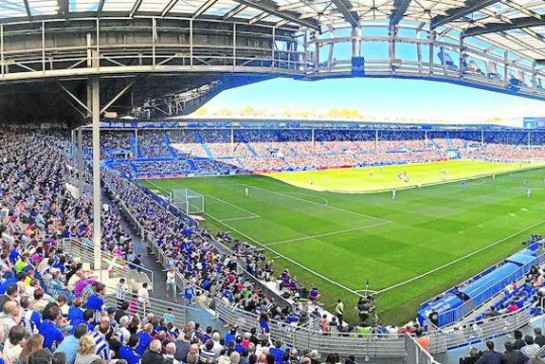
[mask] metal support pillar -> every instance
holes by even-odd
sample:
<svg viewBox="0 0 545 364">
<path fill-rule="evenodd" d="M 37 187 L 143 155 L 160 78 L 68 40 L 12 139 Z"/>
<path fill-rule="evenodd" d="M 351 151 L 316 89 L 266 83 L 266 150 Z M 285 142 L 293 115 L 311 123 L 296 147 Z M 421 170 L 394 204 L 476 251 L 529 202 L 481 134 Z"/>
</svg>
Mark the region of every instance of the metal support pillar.
<svg viewBox="0 0 545 364">
<path fill-rule="evenodd" d="M 431 31 L 430 34 L 429 54 L 429 73 L 432 74 L 434 73 L 434 46 L 436 34 L 435 31 Z"/>
<path fill-rule="evenodd" d="M 135 137 L 134 154 L 134 158 L 137 158 L 138 154 L 138 129 L 135 129 Z"/>
<path fill-rule="evenodd" d="M 77 162 L 78 176 L 78 187 L 81 195 L 84 191 L 84 170 L 83 147 L 83 141 L 82 126 L 77 129 L 78 134 L 77 137 L 77 153 L 76 151 L 77 156 L 78 164 Z"/>
<path fill-rule="evenodd" d="M 378 148 L 379 134 L 378 134 L 379 132 L 377 128 L 375 131 L 375 150 L 379 149 Z"/>
<path fill-rule="evenodd" d="M 92 135 L 93 157 L 93 174 L 92 178 L 93 184 L 93 236 L 94 268 L 95 270 L 100 269 L 101 265 L 101 212 L 102 208 L 101 197 L 101 180 L 100 175 L 101 171 L 100 164 L 100 90 L 99 77 L 95 76 L 90 79 L 91 99 L 92 123 Z M 102 276 L 102 270 L 100 270 L 101 274 Z"/>
<path fill-rule="evenodd" d="M 232 125 L 231 128 L 231 152 L 230 150 L 231 154 L 231 157 L 234 157 L 234 147 L 235 149 L 234 140 L 234 129 Z"/>
<path fill-rule="evenodd" d="M 360 57 L 361 55 L 361 31 L 359 27 L 353 27 L 352 30 L 351 34 L 352 48 L 352 57 Z"/>
</svg>

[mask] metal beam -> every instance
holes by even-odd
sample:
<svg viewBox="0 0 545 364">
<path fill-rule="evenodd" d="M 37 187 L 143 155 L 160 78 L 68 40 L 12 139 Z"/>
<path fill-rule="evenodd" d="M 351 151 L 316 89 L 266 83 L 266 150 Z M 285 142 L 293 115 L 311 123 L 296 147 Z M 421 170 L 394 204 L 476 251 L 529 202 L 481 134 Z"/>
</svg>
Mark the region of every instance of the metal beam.
<svg viewBox="0 0 545 364">
<path fill-rule="evenodd" d="M 317 21 L 313 19 L 301 19 L 299 14 L 294 12 L 288 11 L 280 11 L 278 5 L 271 0 L 233 0 L 236 2 L 243 5 L 266 12 L 270 14 L 286 20 L 290 22 L 309 29 L 320 30 L 320 26 L 319 26 Z"/>
<path fill-rule="evenodd" d="M 400 21 L 404 15 L 408 8 L 411 2 L 411 0 L 395 0 L 394 3 L 394 8 L 390 16 L 390 25 L 397 25 Z"/>
<path fill-rule="evenodd" d="M 534 17 L 523 17 L 521 18 L 517 18 L 511 19 L 511 23 L 489 23 L 482 27 L 470 27 L 464 32 L 464 36 L 468 37 L 471 36 L 476 36 L 485 34 L 501 32 L 516 29 L 535 27 L 544 25 L 544 19 L 537 19 Z"/>
<path fill-rule="evenodd" d="M 58 10 L 58 14 L 61 15 L 68 15 L 69 13 L 69 0 L 57 0 Z"/>
<path fill-rule="evenodd" d="M 254 17 L 249 20 L 249 24 L 254 24 L 262 20 L 268 16 L 270 16 L 271 15 L 265 12 L 263 12 Z"/>
<path fill-rule="evenodd" d="M 478 11 L 496 3 L 501 0 L 467 0 L 464 5 L 460 7 L 447 10 L 447 15 L 440 15 L 433 18 L 430 24 L 431 28 L 435 28 L 452 22 L 465 16 Z"/>
<path fill-rule="evenodd" d="M 100 17 L 104 6 L 105 0 L 100 0 L 97 10 L 97 17 Z"/>
<path fill-rule="evenodd" d="M 336 7 L 342 14 L 347 22 L 351 24 L 353 28 L 354 27 L 358 27 L 359 25 L 359 17 L 356 11 L 351 11 L 351 10 L 353 6 L 349 1 L 345 0 L 332 0 L 332 2 Z"/>
<path fill-rule="evenodd" d="M 234 16 L 242 11 L 248 7 L 245 5 L 240 4 L 228 12 L 224 15 L 223 14 L 222 20 L 227 20 Z"/>
<path fill-rule="evenodd" d="M 28 0 L 24 0 L 24 3 L 27 14 L 27 15 L 30 19 L 32 16 L 32 15 L 29 4 Z"/>
<path fill-rule="evenodd" d="M 133 6 L 130 12 L 129 17 L 133 18 L 136 12 L 137 12 L 143 1 L 144 0 L 136 0 L 136 1 Z"/>
<path fill-rule="evenodd" d="M 202 6 L 198 8 L 192 16 L 193 20 L 194 19 L 198 17 L 205 12 L 218 1 L 216 0 L 206 0 L 208 1 L 204 2 Z"/>
<path fill-rule="evenodd" d="M 161 14 L 161 17 L 164 17 L 167 13 L 171 11 L 173 7 L 177 4 L 178 0 L 170 0 L 168 4 L 166 5 Z"/>
</svg>

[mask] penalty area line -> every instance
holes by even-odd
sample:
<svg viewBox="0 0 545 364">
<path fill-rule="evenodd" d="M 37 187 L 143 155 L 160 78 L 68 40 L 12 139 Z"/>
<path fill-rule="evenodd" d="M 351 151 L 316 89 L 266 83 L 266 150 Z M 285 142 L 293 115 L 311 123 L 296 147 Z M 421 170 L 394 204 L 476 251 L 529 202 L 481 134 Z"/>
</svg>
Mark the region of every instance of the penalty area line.
<svg viewBox="0 0 545 364">
<path fill-rule="evenodd" d="M 217 219 L 213 216 L 205 212 L 204 214 L 233 231 L 244 237 L 248 240 L 261 247 L 271 252 L 277 256 L 299 267 L 321 279 L 346 291 L 359 297 L 364 297 L 363 295 L 323 275 L 294 260 L 282 254 L 262 243 L 251 237 L 239 230 L 223 221 Z"/>
<path fill-rule="evenodd" d="M 349 232 L 357 231 L 365 229 L 384 225 L 389 222 L 378 222 L 378 223 L 341 230 L 326 233 L 315 235 L 307 235 L 303 237 L 274 242 L 265 245 L 269 246 L 273 246 L 285 244 L 295 242 L 308 240 L 335 235 L 337 235 Z"/>
<path fill-rule="evenodd" d="M 239 184 L 242 186 L 259 190 L 270 193 L 279 195 L 297 200 L 302 201 L 322 207 L 334 210 L 340 211 L 351 214 L 364 217 L 370 219 L 381 221 L 385 223 L 390 223 L 391 221 L 387 219 L 382 218 L 353 211 L 337 207 L 330 205 L 325 205 L 303 198 L 276 191 L 273 191 L 259 187 L 251 185 L 245 184 Z"/>
<path fill-rule="evenodd" d="M 519 231 L 485 246 L 477 250 L 443 265 L 440 266 L 422 274 L 407 280 L 383 289 L 376 292 L 380 294 L 405 285 L 418 280 L 431 274 L 455 264 L 479 253 L 485 250 L 501 243 L 527 231 L 537 226 L 544 224 L 545 220 L 542 220 L 525 228 L 524 228 Z"/>
</svg>

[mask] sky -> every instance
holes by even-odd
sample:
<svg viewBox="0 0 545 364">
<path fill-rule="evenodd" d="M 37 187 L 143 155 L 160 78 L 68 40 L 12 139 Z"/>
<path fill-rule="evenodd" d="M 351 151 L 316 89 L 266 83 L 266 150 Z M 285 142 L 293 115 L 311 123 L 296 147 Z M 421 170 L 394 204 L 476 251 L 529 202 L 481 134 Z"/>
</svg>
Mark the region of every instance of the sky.
<svg viewBox="0 0 545 364">
<path fill-rule="evenodd" d="M 266 109 L 270 112 L 277 112 L 287 108 L 294 110 L 312 110 L 318 114 L 323 113 L 332 108 L 346 108 L 359 110 L 366 120 L 405 121 L 424 121 L 429 120 L 455 123 L 466 122 L 482 123 L 498 118 L 503 120 L 494 122 L 512 126 L 522 126 L 522 118 L 526 116 L 545 116 L 545 102 L 462 86 L 445 83 L 417 80 L 357 78 L 313 81 L 302 81 L 285 78 L 279 78 L 224 91 L 207 103 L 206 108 L 211 111 L 226 108 L 236 111 L 249 106 L 258 109 Z"/>
</svg>

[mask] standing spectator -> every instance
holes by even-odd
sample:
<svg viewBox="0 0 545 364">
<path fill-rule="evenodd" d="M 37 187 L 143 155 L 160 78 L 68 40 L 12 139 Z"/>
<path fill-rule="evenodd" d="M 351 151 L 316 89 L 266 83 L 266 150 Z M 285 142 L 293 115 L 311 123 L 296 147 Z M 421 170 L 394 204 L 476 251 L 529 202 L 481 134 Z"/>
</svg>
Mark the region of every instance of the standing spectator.
<svg viewBox="0 0 545 364">
<path fill-rule="evenodd" d="M 141 312 L 146 312 L 150 305 L 149 294 L 148 285 L 145 281 L 145 283 L 143 283 L 141 288 L 138 289 L 137 293 L 138 297 L 138 301 L 140 308 Z"/>
<path fill-rule="evenodd" d="M 426 336 L 424 336 L 424 331 L 422 328 L 418 328 L 416 331 L 416 340 L 421 347 L 427 352 L 429 352 L 430 339 Z"/>
<path fill-rule="evenodd" d="M 342 326 L 343 324 L 344 305 L 343 301 L 341 299 L 337 299 L 337 304 L 335 308 L 335 312 L 337 317 L 339 326 Z"/>
<path fill-rule="evenodd" d="M 129 290 L 128 286 L 127 286 L 125 278 L 120 278 L 120 279 L 116 286 L 116 298 L 119 306 L 121 303 L 125 301 L 127 293 Z"/>
<path fill-rule="evenodd" d="M 534 337 L 534 342 L 541 347 L 545 346 L 545 337 L 542 333 L 542 329 L 538 327 L 535 327 L 534 329 L 535 339 Z"/>
<path fill-rule="evenodd" d="M 514 346 L 515 350 L 519 350 L 526 345 L 525 341 L 523 339 L 523 335 L 521 331 L 519 330 L 515 330 L 514 333 L 514 337 L 515 341 Z"/>
<path fill-rule="evenodd" d="M 502 355 L 494 350 L 494 344 L 491 340 L 486 342 L 487 351 L 483 353 L 483 354 L 476 363 L 477 364 L 502 364 Z"/>
<path fill-rule="evenodd" d="M 526 356 L 519 351 L 514 349 L 515 347 L 513 342 L 508 341 L 504 343 L 505 348 L 505 352 L 502 356 L 502 364 L 525 364 L 527 360 Z"/>
<path fill-rule="evenodd" d="M 535 355 L 536 355 L 540 348 L 540 346 L 534 343 L 534 340 L 532 336 L 528 335 L 526 335 L 524 339 L 526 344 L 523 348 L 520 349 L 521 353 L 525 355 L 529 360 L 532 360 Z"/>
<path fill-rule="evenodd" d="M 176 267 L 172 266 L 168 269 L 166 276 L 167 276 L 166 282 L 167 292 L 167 297 L 171 296 L 174 302 L 177 302 L 176 281 L 176 277 L 175 268 Z"/>
</svg>

